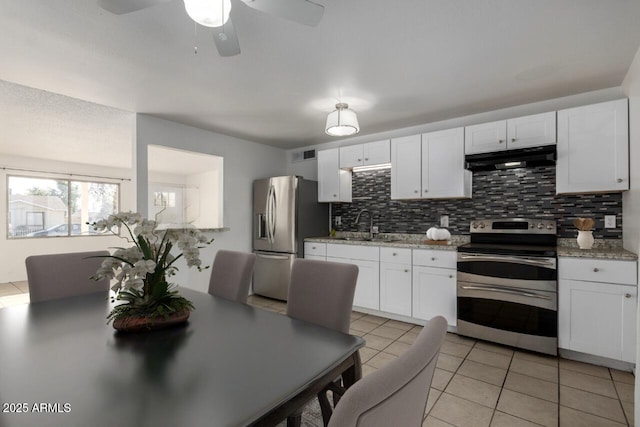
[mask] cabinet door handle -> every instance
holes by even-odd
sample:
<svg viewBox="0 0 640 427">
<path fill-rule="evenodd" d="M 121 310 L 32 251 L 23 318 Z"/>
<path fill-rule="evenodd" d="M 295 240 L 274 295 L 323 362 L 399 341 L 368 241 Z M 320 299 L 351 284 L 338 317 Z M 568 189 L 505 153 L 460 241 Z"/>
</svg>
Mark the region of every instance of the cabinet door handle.
<svg viewBox="0 0 640 427">
<path fill-rule="evenodd" d="M 501 144 L 505 141 L 501 139 L 500 139 L 497 141 Z"/>
<path fill-rule="evenodd" d="M 516 138 L 512 138 L 511 141 L 514 142 L 516 141 Z"/>
<path fill-rule="evenodd" d="M 392 256 L 397 256 L 397 253 L 392 253 Z"/>
<path fill-rule="evenodd" d="M 336 196 L 337 198 L 337 194 L 333 194 L 334 199 Z"/>
<path fill-rule="evenodd" d="M 410 271 L 407 269 L 405 269 L 404 272 L 407 273 Z"/>
<path fill-rule="evenodd" d="M 368 158 L 363 159 L 366 161 L 367 161 L 370 159 Z"/>
<path fill-rule="evenodd" d="M 425 188 L 424 193 L 427 193 L 428 191 L 428 189 L 426 189 Z"/>
<path fill-rule="evenodd" d="M 415 192 L 416 194 L 420 192 L 418 190 L 414 190 L 414 194 Z"/>
<path fill-rule="evenodd" d="M 618 183 L 622 183 L 623 181 L 623 179 L 619 178 L 616 180 Z"/>
<path fill-rule="evenodd" d="M 598 268 L 593 268 L 593 272 L 597 272 L 596 273 L 600 271 Z"/>
<path fill-rule="evenodd" d="M 434 257 L 432 257 L 431 260 L 434 261 L 437 259 Z"/>
<path fill-rule="evenodd" d="M 359 162 L 363 160 L 360 158 L 357 159 L 358 163 Z"/>
<path fill-rule="evenodd" d="M 312 246 L 312 249 L 314 250 L 317 248 L 314 246 Z"/>
<path fill-rule="evenodd" d="M 452 280 L 453 276 L 454 275 L 449 275 L 449 279 L 450 277 Z"/>
<path fill-rule="evenodd" d="M 625 293 L 625 298 L 630 298 L 633 296 L 629 293 Z"/>
</svg>

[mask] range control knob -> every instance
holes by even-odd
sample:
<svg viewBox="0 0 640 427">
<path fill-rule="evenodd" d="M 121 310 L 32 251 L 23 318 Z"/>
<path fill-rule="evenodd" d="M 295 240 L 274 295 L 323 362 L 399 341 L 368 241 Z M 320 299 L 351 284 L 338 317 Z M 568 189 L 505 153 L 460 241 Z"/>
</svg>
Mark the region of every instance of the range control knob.
<svg viewBox="0 0 640 427">
<path fill-rule="evenodd" d="M 478 227 L 478 223 L 474 222 L 472 222 L 471 226 L 473 227 L 471 228 L 477 229 Z"/>
<path fill-rule="evenodd" d="M 549 224 L 548 224 L 546 228 L 549 230 L 552 230 L 553 229 L 553 225 Z"/>
<path fill-rule="evenodd" d="M 485 224 L 484 223 L 480 223 L 480 228 L 483 229 L 485 228 Z"/>
<path fill-rule="evenodd" d="M 541 223 L 540 222 L 537 226 L 538 229 L 543 229 L 544 227 L 545 226 Z"/>
</svg>

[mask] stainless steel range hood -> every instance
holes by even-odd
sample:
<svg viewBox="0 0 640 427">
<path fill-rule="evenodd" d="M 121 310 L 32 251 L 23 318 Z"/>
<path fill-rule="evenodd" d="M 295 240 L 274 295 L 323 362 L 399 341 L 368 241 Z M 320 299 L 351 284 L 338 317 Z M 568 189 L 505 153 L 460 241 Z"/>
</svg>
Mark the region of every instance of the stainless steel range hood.
<svg viewBox="0 0 640 427">
<path fill-rule="evenodd" d="M 555 165 L 556 155 L 556 145 L 546 145 L 548 146 L 535 147 L 486 153 L 467 155 L 465 157 L 465 168 L 471 171 L 483 171 L 501 169 L 506 169 L 520 167 L 533 167 L 547 165 Z"/>
</svg>

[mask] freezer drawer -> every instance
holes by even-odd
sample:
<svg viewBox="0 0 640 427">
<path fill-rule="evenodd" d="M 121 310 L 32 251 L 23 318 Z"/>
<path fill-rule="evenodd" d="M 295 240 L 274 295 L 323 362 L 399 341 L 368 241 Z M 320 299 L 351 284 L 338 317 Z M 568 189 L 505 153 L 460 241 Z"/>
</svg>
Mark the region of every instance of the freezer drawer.
<svg viewBox="0 0 640 427">
<path fill-rule="evenodd" d="M 287 299 L 292 265 L 297 255 L 291 254 L 255 251 L 256 257 L 253 279 L 253 289 L 255 294 L 286 301 Z"/>
</svg>

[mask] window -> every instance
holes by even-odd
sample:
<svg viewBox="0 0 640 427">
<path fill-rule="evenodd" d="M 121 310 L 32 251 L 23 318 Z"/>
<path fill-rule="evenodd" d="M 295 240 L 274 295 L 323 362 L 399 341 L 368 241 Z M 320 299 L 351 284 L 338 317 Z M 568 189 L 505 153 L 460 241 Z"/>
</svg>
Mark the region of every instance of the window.
<svg viewBox="0 0 640 427">
<path fill-rule="evenodd" d="M 94 234 L 87 224 L 104 218 L 118 211 L 119 199 L 119 185 L 113 183 L 41 178 L 20 176 L 8 176 L 8 238 L 15 238 L 84 236 Z"/>
</svg>

